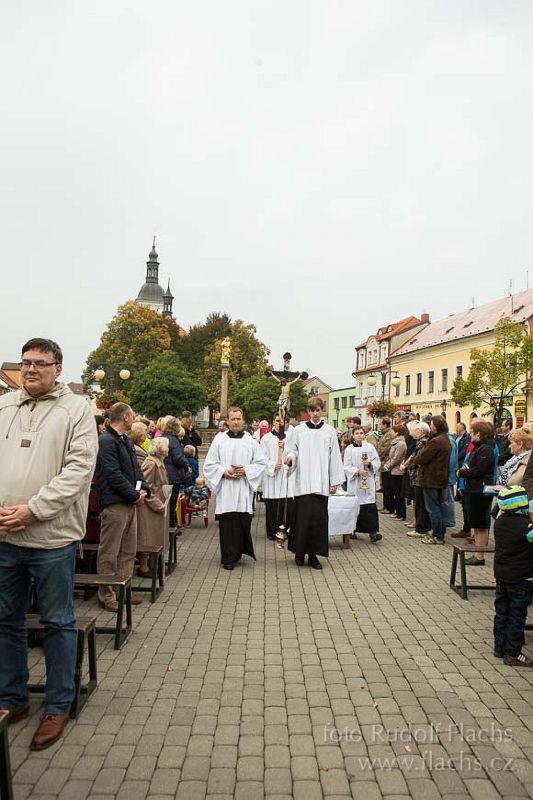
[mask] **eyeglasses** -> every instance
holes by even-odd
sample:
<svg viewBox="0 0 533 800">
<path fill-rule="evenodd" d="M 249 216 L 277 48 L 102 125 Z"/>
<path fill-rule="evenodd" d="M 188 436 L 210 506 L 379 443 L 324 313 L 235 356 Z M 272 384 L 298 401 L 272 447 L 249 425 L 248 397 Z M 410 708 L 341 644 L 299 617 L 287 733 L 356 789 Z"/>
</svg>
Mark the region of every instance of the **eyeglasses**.
<svg viewBox="0 0 533 800">
<path fill-rule="evenodd" d="M 34 360 L 24 359 L 19 363 L 20 369 L 28 369 L 33 366 L 36 370 L 40 370 L 57 364 L 57 361 L 48 362 L 41 360 Z"/>
</svg>

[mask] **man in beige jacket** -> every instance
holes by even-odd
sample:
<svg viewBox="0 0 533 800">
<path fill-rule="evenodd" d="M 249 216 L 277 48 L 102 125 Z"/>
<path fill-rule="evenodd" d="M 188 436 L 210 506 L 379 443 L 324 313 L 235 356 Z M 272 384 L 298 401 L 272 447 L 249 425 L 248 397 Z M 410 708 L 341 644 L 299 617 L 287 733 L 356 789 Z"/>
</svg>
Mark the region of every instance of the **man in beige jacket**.
<svg viewBox="0 0 533 800">
<path fill-rule="evenodd" d="M 26 616 L 30 581 L 34 580 L 44 629 L 43 641 L 47 668 L 43 716 L 31 742 L 30 749 L 39 750 L 48 747 L 60 738 L 69 718 L 69 709 L 74 696 L 74 678 L 77 637 L 73 603 L 74 566 L 77 542 L 84 536 L 89 490 L 97 453 L 97 433 L 94 418 L 85 400 L 73 394 L 68 387 L 57 381 L 62 371 L 62 351 L 54 341 L 35 338 L 26 343 L 22 349 L 21 373 L 23 389 L 0 396 L 0 709 L 9 711 L 8 722 L 13 723 L 29 713 Z"/>
</svg>

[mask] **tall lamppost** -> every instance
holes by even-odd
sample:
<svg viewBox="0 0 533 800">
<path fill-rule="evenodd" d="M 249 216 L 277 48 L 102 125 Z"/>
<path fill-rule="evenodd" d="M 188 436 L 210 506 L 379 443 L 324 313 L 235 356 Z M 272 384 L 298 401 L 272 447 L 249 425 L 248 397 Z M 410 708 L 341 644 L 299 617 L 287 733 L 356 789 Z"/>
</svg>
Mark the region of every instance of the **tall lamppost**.
<svg viewBox="0 0 533 800">
<path fill-rule="evenodd" d="M 222 342 L 222 346 L 220 364 L 221 362 L 221 381 L 220 404 L 220 417 L 225 418 L 227 414 L 228 398 L 228 375 L 230 363 L 231 349 L 231 341 L 229 337 L 226 337 Z"/>
<path fill-rule="evenodd" d="M 440 403 L 442 411 L 442 415 L 446 420 L 446 409 L 448 405 L 448 402 L 445 397 Z"/>
</svg>

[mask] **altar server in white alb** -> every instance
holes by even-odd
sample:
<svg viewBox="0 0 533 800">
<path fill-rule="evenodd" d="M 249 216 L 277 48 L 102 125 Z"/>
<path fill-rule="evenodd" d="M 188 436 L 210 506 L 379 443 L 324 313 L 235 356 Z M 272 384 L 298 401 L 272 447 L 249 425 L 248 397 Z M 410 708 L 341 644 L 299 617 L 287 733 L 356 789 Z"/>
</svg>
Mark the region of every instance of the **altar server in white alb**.
<svg viewBox="0 0 533 800">
<path fill-rule="evenodd" d="M 267 454 L 268 462 L 263 478 L 262 496 L 265 503 L 266 515 L 266 530 L 267 538 L 274 540 L 279 525 L 283 523 L 288 530 L 291 526 L 294 490 L 294 472 L 290 473 L 288 466 L 283 463 L 284 453 L 289 451 L 294 434 L 294 427 L 287 425 L 285 432 L 285 437 L 280 440 L 279 435 L 281 424 L 281 419 L 278 412 L 273 419 L 273 424 L 271 432 L 265 434 L 261 440 L 261 448 Z"/>
<path fill-rule="evenodd" d="M 285 463 L 295 470 L 295 481 L 294 492 L 295 496 L 294 523 L 288 539 L 289 548 L 295 555 L 296 564 L 302 567 L 306 553 L 308 556 L 308 564 L 315 569 L 321 569 L 322 565 L 316 555 L 327 557 L 329 553 L 328 540 L 328 496 L 345 480 L 345 476 L 335 429 L 321 419 L 324 407 L 323 399 L 316 397 L 311 397 L 308 406 L 309 421 L 296 426 L 290 450 L 285 459 Z"/>
<path fill-rule="evenodd" d="M 255 559 L 251 533 L 251 525 L 253 513 L 253 493 L 256 491 L 267 465 L 267 456 L 250 434 L 243 430 L 244 421 L 242 410 L 236 407 L 232 407 L 228 410 L 227 419 L 229 430 L 218 434 L 214 438 L 206 457 L 203 468 L 203 474 L 216 499 L 216 512 L 219 523 L 221 562 L 225 569 L 232 570 L 244 553 Z"/>
<path fill-rule="evenodd" d="M 344 453 L 344 468 L 347 480 L 347 494 L 357 496 L 359 501 L 359 509 L 356 526 L 351 538 L 357 538 L 356 531 L 370 534 L 370 540 L 374 543 L 382 539 L 382 535 L 379 532 L 379 517 L 376 504 L 375 489 L 375 476 L 379 471 L 381 464 L 376 448 L 365 440 L 365 432 L 361 426 L 355 426 L 352 432 L 352 443 L 347 447 Z"/>
</svg>

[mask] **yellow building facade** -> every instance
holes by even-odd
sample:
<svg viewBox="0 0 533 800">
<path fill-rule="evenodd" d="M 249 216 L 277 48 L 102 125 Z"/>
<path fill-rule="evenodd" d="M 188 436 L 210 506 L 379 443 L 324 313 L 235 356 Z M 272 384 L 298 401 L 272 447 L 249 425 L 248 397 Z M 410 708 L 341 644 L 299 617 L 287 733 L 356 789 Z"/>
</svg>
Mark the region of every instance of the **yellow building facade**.
<svg viewBox="0 0 533 800">
<path fill-rule="evenodd" d="M 391 390 L 391 400 L 404 410 L 420 414 L 444 414 L 452 431 L 458 421 L 464 422 L 468 428 L 471 421 L 476 417 L 491 419 L 490 406 L 484 402 L 479 409 L 468 406 L 461 407 L 455 404 L 451 394 L 455 379 L 460 376 L 467 379 L 470 368 L 470 352 L 472 348 L 491 349 L 495 342 L 494 328 L 499 319 L 506 316 L 518 323 L 529 324 L 533 317 L 533 289 L 528 291 L 450 316 L 429 325 L 393 353 L 389 359 L 391 375 L 399 378 L 399 385 Z M 533 408 L 529 408 L 528 390 L 524 390 L 509 398 L 504 416 L 512 417 L 514 425 L 521 425 L 528 419 L 533 419 Z"/>
</svg>

